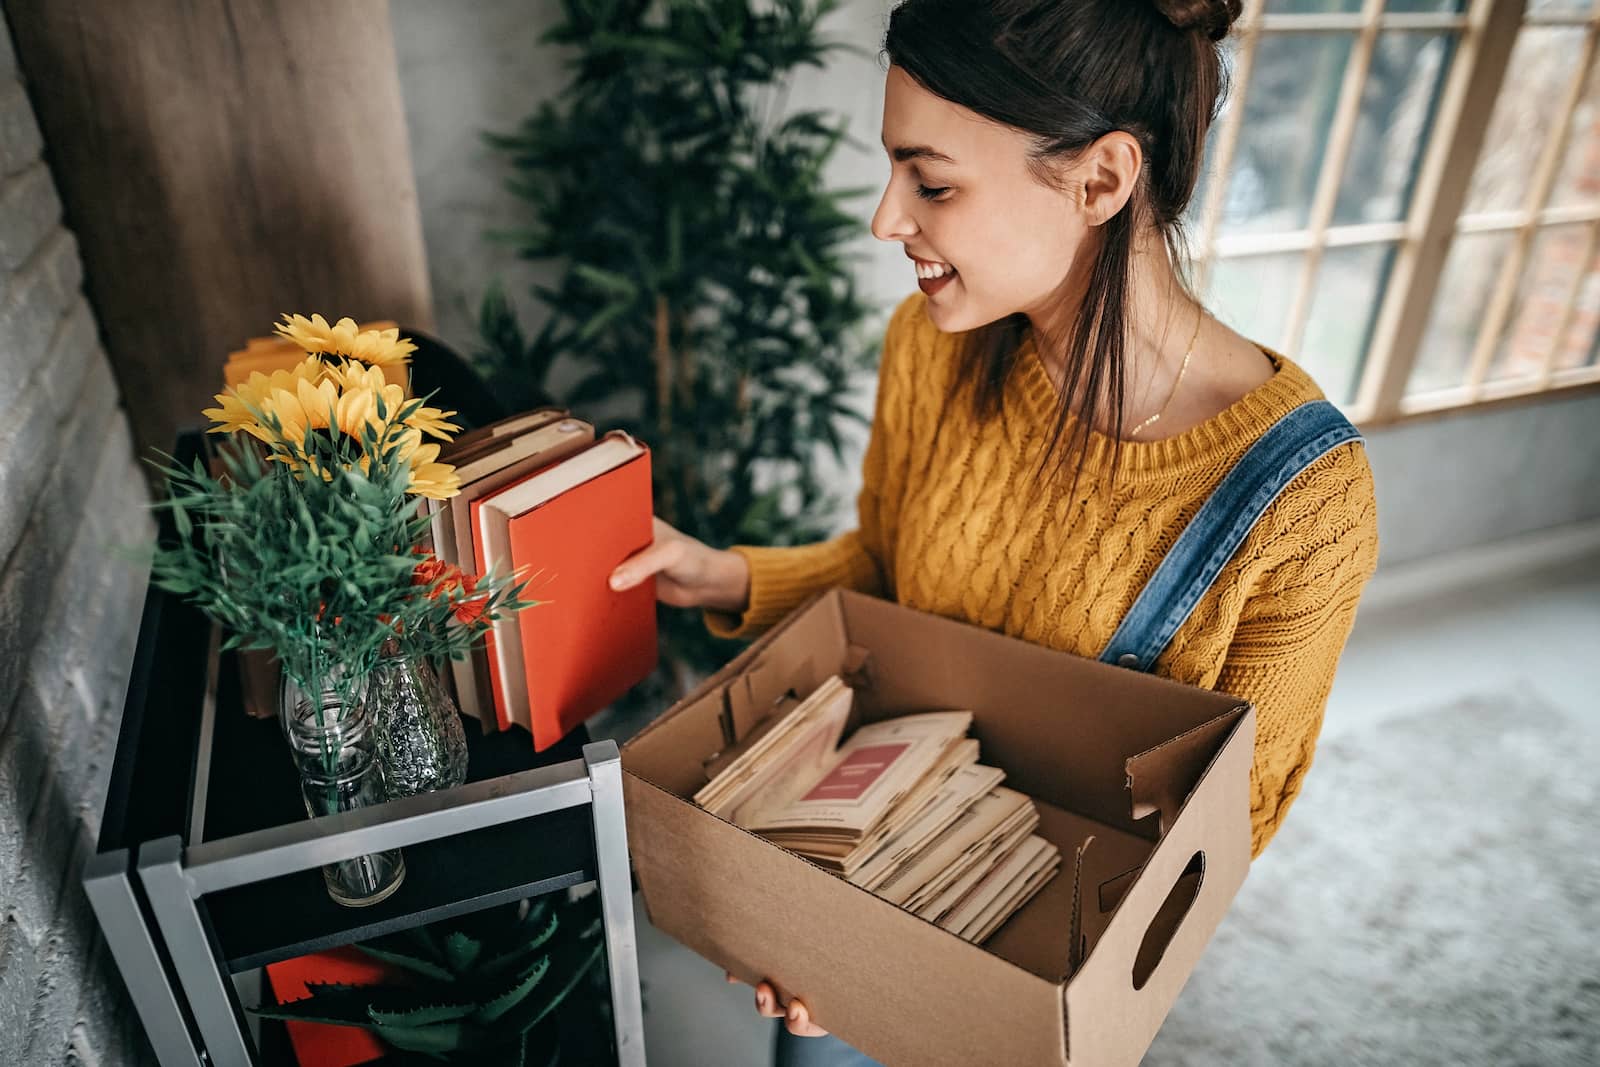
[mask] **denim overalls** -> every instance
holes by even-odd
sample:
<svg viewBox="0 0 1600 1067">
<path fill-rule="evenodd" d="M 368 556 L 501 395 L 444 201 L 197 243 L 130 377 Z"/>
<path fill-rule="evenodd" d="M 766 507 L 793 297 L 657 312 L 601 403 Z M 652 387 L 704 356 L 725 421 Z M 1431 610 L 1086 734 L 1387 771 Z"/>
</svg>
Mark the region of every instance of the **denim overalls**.
<svg viewBox="0 0 1600 1067">
<path fill-rule="evenodd" d="M 1308 465 L 1343 443 L 1364 438 L 1330 401 L 1316 400 L 1296 406 L 1267 431 L 1243 455 L 1188 524 L 1142 590 L 1099 658 L 1105 662 L 1147 672 L 1217 577 L 1266 508 Z M 779 1020 L 775 1056 L 776 1067 L 878 1067 L 877 1062 L 836 1037 L 800 1038 L 791 1036 Z"/>
</svg>

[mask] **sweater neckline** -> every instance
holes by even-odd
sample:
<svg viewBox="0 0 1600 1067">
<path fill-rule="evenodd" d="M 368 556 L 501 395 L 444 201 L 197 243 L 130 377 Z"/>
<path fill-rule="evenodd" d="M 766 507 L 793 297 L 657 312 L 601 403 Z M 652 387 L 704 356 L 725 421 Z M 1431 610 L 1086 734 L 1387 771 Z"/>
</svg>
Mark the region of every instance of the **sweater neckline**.
<svg viewBox="0 0 1600 1067">
<path fill-rule="evenodd" d="M 1236 455 L 1296 406 L 1320 395 L 1315 383 L 1297 364 L 1272 348 L 1253 341 L 1267 356 L 1276 368 L 1271 377 L 1215 415 L 1173 436 L 1146 441 L 1122 440 L 1120 462 L 1124 472 L 1146 472 L 1185 466 L 1200 460 Z M 1047 426 L 1052 426 L 1061 395 L 1048 373 L 1029 333 L 1021 343 L 1020 390 L 1034 418 Z M 1095 467 L 1108 463 L 1118 440 L 1091 427 L 1087 432 L 1087 461 Z M 1068 412 L 1062 440 L 1069 439 L 1078 419 L 1076 413 Z"/>
</svg>

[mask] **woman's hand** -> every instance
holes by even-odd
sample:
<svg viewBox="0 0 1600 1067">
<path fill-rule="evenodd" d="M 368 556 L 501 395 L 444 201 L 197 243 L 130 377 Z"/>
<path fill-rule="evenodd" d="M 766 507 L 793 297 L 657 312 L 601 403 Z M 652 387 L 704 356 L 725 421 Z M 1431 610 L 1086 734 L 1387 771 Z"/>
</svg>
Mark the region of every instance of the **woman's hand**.
<svg viewBox="0 0 1600 1067">
<path fill-rule="evenodd" d="M 715 549 L 678 531 L 658 517 L 653 519 L 653 543 L 622 562 L 613 571 L 610 580 L 612 589 L 627 589 L 655 574 L 657 599 L 675 607 L 706 608 L 740 615 L 748 605 L 750 575 L 748 566 L 743 557 L 731 551 Z"/>
<path fill-rule="evenodd" d="M 758 1012 L 766 1017 L 785 1019 L 788 1031 L 795 1036 L 808 1037 L 826 1036 L 829 1032 L 811 1022 L 808 1010 L 798 998 L 791 998 L 787 1005 L 781 1004 L 775 989 L 769 982 L 763 980 L 755 987 L 755 1005 Z M 726 980 L 732 984 L 740 981 L 733 974 L 725 972 Z"/>
</svg>

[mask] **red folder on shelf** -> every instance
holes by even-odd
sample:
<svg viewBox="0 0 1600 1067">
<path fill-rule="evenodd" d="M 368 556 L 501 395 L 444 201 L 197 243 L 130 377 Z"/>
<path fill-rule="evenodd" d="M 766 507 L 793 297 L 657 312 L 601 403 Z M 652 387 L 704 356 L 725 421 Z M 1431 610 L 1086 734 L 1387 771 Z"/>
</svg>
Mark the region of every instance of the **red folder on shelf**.
<svg viewBox="0 0 1600 1067">
<path fill-rule="evenodd" d="M 310 996 L 309 984 L 373 985 L 391 979 L 391 968 L 353 948 L 340 948 L 298 957 L 267 965 L 266 970 L 273 997 L 279 1005 Z M 289 1020 L 285 1024 L 290 1043 L 299 1067 L 353 1067 L 378 1060 L 388 1053 L 387 1046 L 368 1030 L 357 1027 Z"/>
<path fill-rule="evenodd" d="M 480 568 L 494 562 L 530 580 L 525 595 L 544 602 L 494 625 L 495 651 L 490 660 L 496 711 L 503 724 L 522 721 L 530 730 L 536 750 L 543 751 L 646 677 L 656 664 L 658 652 L 653 579 L 621 592 L 610 589 L 608 578 L 614 567 L 653 541 L 650 453 L 648 447 L 619 431 L 611 431 L 587 449 L 472 504 L 474 541 Z"/>
</svg>

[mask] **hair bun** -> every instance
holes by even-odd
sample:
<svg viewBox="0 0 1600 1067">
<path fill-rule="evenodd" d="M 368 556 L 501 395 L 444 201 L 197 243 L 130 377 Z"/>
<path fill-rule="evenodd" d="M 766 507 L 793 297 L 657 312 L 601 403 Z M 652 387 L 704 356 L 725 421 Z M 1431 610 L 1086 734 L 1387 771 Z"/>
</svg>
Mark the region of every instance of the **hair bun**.
<svg viewBox="0 0 1600 1067">
<path fill-rule="evenodd" d="M 1220 41 L 1228 35 L 1232 25 L 1242 15 L 1242 0 L 1154 0 L 1157 10 L 1179 30 L 1202 32 L 1213 42 Z"/>
</svg>

